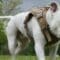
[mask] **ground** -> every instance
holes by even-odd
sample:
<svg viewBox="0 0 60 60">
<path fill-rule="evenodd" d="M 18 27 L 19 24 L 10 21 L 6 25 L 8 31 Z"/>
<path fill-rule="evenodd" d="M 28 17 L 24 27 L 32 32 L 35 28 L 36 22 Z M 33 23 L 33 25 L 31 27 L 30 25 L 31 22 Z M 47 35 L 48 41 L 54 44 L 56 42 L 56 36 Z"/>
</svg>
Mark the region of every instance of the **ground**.
<svg viewBox="0 0 60 60">
<path fill-rule="evenodd" d="M 17 59 L 15 60 L 37 60 L 36 57 L 37 56 L 17 56 Z M 0 55 L 0 60 L 11 60 L 11 56 L 5 55 Z M 49 60 L 49 57 L 46 57 L 46 60 Z M 57 60 L 60 60 L 60 57 L 58 57 Z"/>
</svg>

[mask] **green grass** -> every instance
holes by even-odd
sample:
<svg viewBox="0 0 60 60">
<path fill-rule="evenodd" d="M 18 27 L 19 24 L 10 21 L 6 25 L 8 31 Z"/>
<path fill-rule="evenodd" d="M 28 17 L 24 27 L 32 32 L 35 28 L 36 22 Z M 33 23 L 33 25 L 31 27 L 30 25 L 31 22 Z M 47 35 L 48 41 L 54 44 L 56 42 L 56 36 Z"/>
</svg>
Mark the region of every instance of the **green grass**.
<svg viewBox="0 0 60 60">
<path fill-rule="evenodd" d="M 17 55 L 16 60 L 37 60 L 35 56 L 18 56 Z M 11 60 L 11 56 L 3 55 L 1 55 L 0 58 L 0 60 Z"/>
<path fill-rule="evenodd" d="M 36 56 L 17 56 L 16 60 L 37 60 Z M 11 60 L 11 56 L 4 55 L 0 55 L 0 60 Z M 49 57 L 46 57 L 46 60 L 49 60 Z M 57 60 L 60 60 L 60 57 L 58 57 Z"/>
</svg>

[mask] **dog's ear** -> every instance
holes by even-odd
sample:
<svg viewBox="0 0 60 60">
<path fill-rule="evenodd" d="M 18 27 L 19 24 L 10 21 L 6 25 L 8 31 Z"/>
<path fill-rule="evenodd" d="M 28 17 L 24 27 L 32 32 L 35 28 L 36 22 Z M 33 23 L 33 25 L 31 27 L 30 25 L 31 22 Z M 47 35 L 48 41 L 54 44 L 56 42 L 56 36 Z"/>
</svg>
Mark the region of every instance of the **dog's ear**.
<svg viewBox="0 0 60 60">
<path fill-rule="evenodd" d="M 30 13 L 26 16 L 25 20 L 24 24 L 25 24 L 32 19 L 33 15 L 34 14 Z"/>
</svg>

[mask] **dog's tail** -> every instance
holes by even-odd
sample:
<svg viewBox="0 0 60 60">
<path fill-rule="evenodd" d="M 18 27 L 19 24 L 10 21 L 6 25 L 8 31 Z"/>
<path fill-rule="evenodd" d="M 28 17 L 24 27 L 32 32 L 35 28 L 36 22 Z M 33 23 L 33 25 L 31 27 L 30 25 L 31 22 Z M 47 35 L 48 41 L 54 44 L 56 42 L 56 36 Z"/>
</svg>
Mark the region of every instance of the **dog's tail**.
<svg viewBox="0 0 60 60">
<path fill-rule="evenodd" d="M 14 16 L 0 16 L 0 19 L 4 19 L 5 18 L 9 19 L 13 17 Z"/>
</svg>

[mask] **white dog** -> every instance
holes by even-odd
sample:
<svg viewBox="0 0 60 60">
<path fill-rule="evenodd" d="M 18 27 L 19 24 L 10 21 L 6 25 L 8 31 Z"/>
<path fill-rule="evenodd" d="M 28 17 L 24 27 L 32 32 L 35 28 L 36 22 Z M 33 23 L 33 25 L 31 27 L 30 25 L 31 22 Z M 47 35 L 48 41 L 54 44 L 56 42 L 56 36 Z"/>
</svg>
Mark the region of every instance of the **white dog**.
<svg viewBox="0 0 60 60">
<path fill-rule="evenodd" d="M 29 12 L 24 12 L 16 15 L 12 17 L 7 26 L 6 31 L 8 42 L 8 47 L 10 52 L 14 57 L 19 51 L 23 50 L 21 49 L 21 45 L 20 47 L 21 43 L 20 45 L 16 46 L 17 41 L 16 38 L 17 30 L 19 30 L 24 36 L 28 38 L 26 31 L 26 29 L 24 27 L 24 23 L 26 16 L 28 16 L 30 12 L 28 11 Z M 38 60 L 45 60 L 44 48 L 46 43 L 46 41 L 40 27 L 36 18 L 34 16 L 30 19 L 32 20 L 28 23 L 28 28 L 31 35 L 34 39 L 35 46 L 33 47 L 35 47 L 35 51 L 38 58 Z M 60 28 L 59 23 L 60 25 L 59 17 L 60 13 L 56 13 L 56 17 L 55 15 L 53 20 L 50 20 L 52 21 L 50 25 L 50 22 L 49 23 L 51 30 L 57 37 L 60 37 L 60 33 L 59 35 L 60 31 Z M 56 54 L 58 47 L 59 43 L 58 43 L 52 47 L 51 48 L 51 53 L 50 51 L 51 59 L 51 60 L 55 60 Z M 46 13 L 49 15 L 48 13 L 49 11 Z M 56 31 L 55 29 L 56 26 Z M 57 17 L 59 18 L 56 18 Z M 56 22 L 57 22 L 57 23 L 56 24 Z"/>
<path fill-rule="evenodd" d="M 11 18 L 11 20 L 10 20 L 6 29 L 7 36 L 8 40 L 8 44 L 9 50 L 12 55 L 16 55 L 14 54 L 18 53 L 19 50 L 21 50 L 21 47 L 19 46 L 16 47 L 16 34 L 18 29 L 24 36 L 28 37 L 26 33 L 26 31 L 24 27 L 24 21 L 26 17 L 30 12 L 24 12 L 19 14 L 18 14 Z M 44 60 L 45 59 L 44 52 L 45 39 L 43 33 L 42 35 L 41 29 L 38 23 L 36 18 L 34 17 L 33 16 L 31 20 L 28 24 L 28 27 L 30 32 L 31 32 L 32 37 L 34 38 L 35 46 L 35 50 L 39 60 Z"/>
<path fill-rule="evenodd" d="M 18 43 L 16 39 L 17 31 L 19 30 L 24 36 L 28 38 L 28 36 L 26 30 L 24 26 L 24 22 L 26 18 L 30 13 L 30 11 L 26 12 L 24 12 L 11 17 L 9 18 L 11 18 L 6 28 L 6 33 L 8 41 L 8 47 L 11 54 L 11 55 L 15 57 L 15 56 L 18 52 L 22 50 L 21 45 L 21 43 Z M 39 25 L 37 20 L 36 17 L 33 16 L 29 22 L 28 24 L 28 28 L 31 36 L 34 38 L 34 42 L 35 46 L 34 45 L 35 50 L 38 60 L 45 60 L 44 48 L 45 48 L 46 41 L 44 36 Z M 59 39 L 60 37 L 60 11 L 58 11 L 54 14 L 53 18 L 54 16 L 53 20 L 52 17 L 51 12 L 48 10 L 46 15 L 47 21 L 50 27 L 50 29 L 54 35 L 55 34 Z M 49 47 L 51 48 L 50 52 L 51 60 L 55 60 L 56 58 L 55 59 L 56 55 L 58 49 L 59 41 L 56 45 Z M 17 42 L 18 44 L 16 47 Z M 15 60 L 14 57 L 13 59 Z M 2 18 L 3 18 L 3 17 L 2 16 Z M 24 41 L 24 40 L 23 39 L 23 41 Z"/>
</svg>

